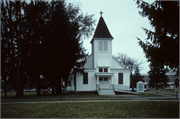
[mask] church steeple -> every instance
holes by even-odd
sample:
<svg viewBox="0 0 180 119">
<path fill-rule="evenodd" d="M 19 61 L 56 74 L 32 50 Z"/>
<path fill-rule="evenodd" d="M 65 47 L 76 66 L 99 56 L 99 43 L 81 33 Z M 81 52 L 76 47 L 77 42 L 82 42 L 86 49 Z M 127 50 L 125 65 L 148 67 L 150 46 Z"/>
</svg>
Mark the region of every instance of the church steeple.
<svg viewBox="0 0 180 119">
<path fill-rule="evenodd" d="M 102 16 L 103 12 L 101 11 L 100 13 L 102 18 Z"/>
<path fill-rule="evenodd" d="M 109 31 L 105 22 L 102 16 L 103 11 L 102 13 L 102 11 L 100 12 L 101 16 L 100 18 L 96 29 L 92 40 L 91 39 L 91 44 L 93 42 L 94 38 L 113 38 Z"/>
</svg>

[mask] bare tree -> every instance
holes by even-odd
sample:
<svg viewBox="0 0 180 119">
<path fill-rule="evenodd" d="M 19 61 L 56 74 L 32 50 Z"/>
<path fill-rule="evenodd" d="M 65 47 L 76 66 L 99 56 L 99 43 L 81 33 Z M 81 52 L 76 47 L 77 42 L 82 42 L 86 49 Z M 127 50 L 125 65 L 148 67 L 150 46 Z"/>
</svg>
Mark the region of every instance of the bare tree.
<svg viewBox="0 0 180 119">
<path fill-rule="evenodd" d="M 143 68 L 139 66 L 144 63 L 142 59 L 142 61 L 140 61 L 137 59 L 132 58 L 128 56 L 127 55 L 127 54 L 122 53 L 118 53 L 118 56 L 116 57 L 120 64 L 122 64 L 125 68 L 130 70 L 132 72 L 133 70 L 134 72 L 137 67 L 139 68 Z"/>
<path fill-rule="evenodd" d="M 130 83 L 131 81 L 132 90 L 134 93 L 134 82 L 135 84 L 132 74 L 133 70 L 135 72 L 136 68 L 137 69 L 143 68 L 139 66 L 144 63 L 142 59 L 142 61 L 140 61 L 137 59 L 132 58 L 128 56 L 127 55 L 127 54 L 122 53 L 118 53 L 118 55 L 119 56 L 115 57 L 119 62 L 121 64 L 127 69 L 129 69 L 131 73 L 130 76 L 130 81 L 131 79 Z"/>
</svg>

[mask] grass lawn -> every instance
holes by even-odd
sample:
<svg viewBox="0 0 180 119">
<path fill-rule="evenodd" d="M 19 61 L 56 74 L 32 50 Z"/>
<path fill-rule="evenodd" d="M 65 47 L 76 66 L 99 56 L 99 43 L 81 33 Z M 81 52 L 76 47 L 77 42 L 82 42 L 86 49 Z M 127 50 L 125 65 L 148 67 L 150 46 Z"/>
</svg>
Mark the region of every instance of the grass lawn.
<svg viewBox="0 0 180 119">
<path fill-rule="evenodd" d="M 135 95 L 143 97 L 147 97 L 158 96 L 164 96 L 168 95 L 173 96 L 177 96 L 175 94 L 171 94 L 159 93 L 151 92 L 153 93 L 149 93 L 143 92 L 145 93 L 140 93 L 132 94 L 130 95 Z"/>
<path fill-rule="evenodd" d="M 166 92 L 169 93 L 167 92 L 171 93 L 175 93 L 175 90 L 173 89 L 162 89 L 160 88 L 158 89 L 159 93 L 162 92 Z M 156 92 L 156 89 L 152 89 L 148 91 L 146 92 Z"/>
<path fill-rule="evenodd" d="M 1 104 L 1 114 L 2 118 L 179 118 L 179 101 L 171 102 L 167 101 L 163 102 L 156 101 L 158 102 L 151 102 L 130 101 L 126 102 L 91 102 L 63 103 L 45 103 L 23 104 Z"/>
<path fill-rule="evenodd" d="M 148 99 L 149 98 L 143 100 L 178 100 L 180 99 L 172 98 L 150 98 Z"/>
</svg>

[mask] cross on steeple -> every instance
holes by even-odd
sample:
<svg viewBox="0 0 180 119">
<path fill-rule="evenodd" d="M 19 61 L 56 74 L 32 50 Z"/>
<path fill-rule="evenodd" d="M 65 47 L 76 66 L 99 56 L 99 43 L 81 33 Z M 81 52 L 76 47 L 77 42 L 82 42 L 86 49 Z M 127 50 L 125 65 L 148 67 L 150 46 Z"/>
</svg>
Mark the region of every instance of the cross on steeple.
<svg viewBox="0 0 180 119">
<path fill-rule="evenodd" d="M 101 11 L 100 13 L 102 18 L 102 16 L 103 12 Z"/>
</svg>

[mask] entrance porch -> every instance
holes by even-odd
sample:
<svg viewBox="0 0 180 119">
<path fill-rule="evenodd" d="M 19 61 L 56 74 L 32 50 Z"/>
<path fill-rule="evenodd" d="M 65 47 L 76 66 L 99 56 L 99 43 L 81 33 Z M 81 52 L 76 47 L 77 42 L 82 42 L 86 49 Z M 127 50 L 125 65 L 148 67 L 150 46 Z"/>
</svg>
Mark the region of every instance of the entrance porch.
<svg viewBox="0 0 180 119">
<path fill-rule="evenodd" d="M 113 83 L 112 76 L 115 74 L 113 73 L 95 73 L 96 77 L 96 82 L 97 80 L 96 84 L 99 85 L 99 89 L 112 89 L 111 86 Z"/>
</svg>

